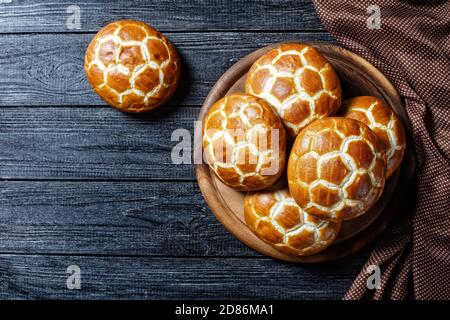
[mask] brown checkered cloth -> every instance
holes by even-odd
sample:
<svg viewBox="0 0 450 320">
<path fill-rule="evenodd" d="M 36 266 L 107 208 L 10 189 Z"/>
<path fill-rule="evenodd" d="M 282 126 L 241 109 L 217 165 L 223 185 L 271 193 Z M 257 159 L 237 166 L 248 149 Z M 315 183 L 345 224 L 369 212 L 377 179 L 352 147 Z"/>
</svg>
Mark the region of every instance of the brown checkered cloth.
<svg viewBox="0 0 450 320">
<path fill-rule="evenodd" d="M 406 109 L 411 125 L 416 161 L 416 197 L 404 200 L 415 204 L 407 209 L 406 205 L 399 213 L 400 219 L 393 221 L 376 245 L 367 263 L 347 293 L 344 299 L 450 299 L 450 2 L 444 1 L 354 0 L 314 0 L 316 10 L 322 22 L 339 44 L 357 53 L 372 63 L 388 77 L 405 101 Z M 369 290 L 366 285 L 368 276 L 367 267 L 373 264 L 381 267 L 381 289 Z M 372 4 L 380 8 L 380 29 L 370 29 L 367 23 L 374 25 Z"/>
</svg>

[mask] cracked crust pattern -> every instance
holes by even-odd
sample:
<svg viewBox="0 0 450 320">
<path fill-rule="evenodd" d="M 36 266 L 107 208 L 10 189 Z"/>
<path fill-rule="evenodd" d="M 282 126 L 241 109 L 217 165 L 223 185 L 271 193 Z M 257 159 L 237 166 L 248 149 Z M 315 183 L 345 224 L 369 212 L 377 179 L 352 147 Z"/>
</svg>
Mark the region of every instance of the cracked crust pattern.
<svg viewBox="0 0 450 320">
<path fill-rule="evenodd" d="M 303 130 L 297 137 L 291 152 L 288 165 L 288 179 L 291 195 L 306 213 L 328 220 L 348 220 L 356 217 L 366 212 L 379 198 L 384 187 L 386 172 L 386 159 L 382 144 L 372 130 L 361 122 L 352 119 L 339 117 L 331 117 L 315 121 Z"/>
<path fill-rule="evenodd" d="M 390 177 L 400 165 L 403 158 L 406 146 L 406 138 L 404 129 L 401 122 L 389 106 L 388 106 L 381 100 L 375 97 L 367 96 L 363 96 L 350 99 L 344 101 L 342 112 L 343 116 L 360 121 L 367 125 L 378 137 L 384 146 L 387 160 L 387 177 Z"/>
<path fill-rule="evenodd" d="M 88 46 L 85 57 L 84 66 L 89 82 L 96 93 L 110 105 L 122 111 L 129 112 L 144 112 L 156 108 L 168 100 L 176 89 L 180 75 L 180 62 L 178 54 L 171 43 L 159 32 L 143 22 L 127 20 L 121 20 L 109 24 L 99 31 Z"/>
<path fill-rule="evenodd" d="M 339 79 L 331 65 L 316 49 L 308 45 L 291 43 L 293 44 L 283 44 L 265 54 L 254 63 L 247 75 L 245 86 L 246 93 L 260 97 L 276 108 L 286 127 L 289 136 L 294 137 L 307 125 L 318 119 L 334 114 L 341 105 L 341 88 Z"/>
<path fill-rule="evenodd" d="M 203 135 L 202 140 L 205 160 L 221 181 L 230 186 L 242 191 L 259 190 L 269 186 L 275 182 L 285 169 L 286 159 L 286 134 L 280 118 L 269 104 L 256 97 L 244 94 L 234 94 L 221 99 L 212 106 L 206 115 L 203 124 Z"/>
<path fill-rule="evenodd" d="M 327 221 L 308 214 L 302 210 L 291 196 L 287 188 L 282 188 L 274 191 L 266 191 L 249 193 L 245 196 L 244 205 L 244 212 L 245 220 L 250 229 L 260 238 L 277 249 L 288 254 L 301 256 L 314 254 L 324 250 L 336 239 L 341 227 L 341 222 L 337 222 Z"/>
</svg>

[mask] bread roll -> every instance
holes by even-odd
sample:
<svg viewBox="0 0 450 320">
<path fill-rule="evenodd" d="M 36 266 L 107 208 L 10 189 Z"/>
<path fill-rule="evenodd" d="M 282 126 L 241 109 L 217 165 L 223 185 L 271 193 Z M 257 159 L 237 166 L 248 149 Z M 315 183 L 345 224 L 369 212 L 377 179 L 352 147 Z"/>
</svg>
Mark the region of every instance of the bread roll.
<svg viewBox="0 0 450 320">
<path fill-rule="evenodd" d="M 328 220 L 348 220 L 356 217 L 366 212 L 376 201 L 380 196 L 384 187 L 386 172 L 386 160 L 382 145 L 376 135 L 364 123 L 348 118 L 332 117 L 315 121 L 307 127 L 297 136 L 289 158 L 288 167 L 288 181 L 291 195 L 306 213 Z"/>
<path fill-rule="evenodd" d="M 342 112 L 343 116 L 360 121 L 367 125 L 378 137 L 382 143 L 386 154 L 387 162 L 387 177 L 390 177 L 400 165 L 403 157 L 406 145 L 406 138 L 404 129 L 401 122 L 389 106 L 388 106 L 381 100 L 375 97 L 367 96 L 361 96 L 344 101 Z"/>
<path fill-rule="evenodd" d="M 250 229 L 260 238 L 279 250 L 288 254 L 302 256 L 317 253 L 327 248 L 334 240 L 337 236 L 341 226 L 341 222 L 333 222 L 320 219 L 306 213 L 301 209 L 290 195 L 287 188 L 283 188 L 275 191 L 265 191 L 246 194 L 244 202 L 244 210 L 245 220 Z"/>
<path fill-rule="evenodd" d="M 221 181 L 230 186 L 239 190 L 258 190 L 266 187 L 275 182 L 285 169 L 286 161 L 286 134 L 280 118 L 269 104 L 261 99 L 253 96 L 242 94 L 234 94 L 217 101 L 206 114 L 203 125 L 203 141 L 204 157 L 206 161 Z"/>
<path fill-rule="evenodd" d="M 276 108 L 286 127 L 289 136 L 294 137 L 306 126 L 317 119 L 334 114 L 341 105 L 341 88 L 339 80 L 331 64 L 312 46 L 296 43 L 280 45 L 262 56 L 254 63 L 247 75 L 245 86 L 246 92 L 264 99 Z"/>
<path fill-rule="evenodd" d="M 110 23 L 98 32 L 89 45 L 86 52 L 84 66 L 89 82 L 97 94 L 109 104 L 122 111 L 129 112 L 144 112 L 156 108 L 168 100 L 176 89 L 180 75 L 180 62 L 178 54 L 170 42 L 156 30 L 141 21 L 122 20 Z"/>
</svg>

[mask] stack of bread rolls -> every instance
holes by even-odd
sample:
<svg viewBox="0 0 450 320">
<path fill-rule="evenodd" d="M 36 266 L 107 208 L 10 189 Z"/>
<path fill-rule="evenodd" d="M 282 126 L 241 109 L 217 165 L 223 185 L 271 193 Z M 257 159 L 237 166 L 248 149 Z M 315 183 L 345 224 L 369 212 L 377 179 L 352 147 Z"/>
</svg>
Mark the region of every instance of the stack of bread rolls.
<svg viewBox="0 0 450 320">
<path fill-rule="evenodd" d="M 245 191 L 244 214 L 247 225 L 258 237 L 284 253 L 300 256 L 314 254 L 326 249 L 337 238 L 343 222 L 363 215 L 373 206 L 382 194 L 386 179 L 394 173 L 401 163 L 406 145 L 403 126 L 391 108 L 378 98 L 369 96 L 356 97 L 343 101 L 340 81 L 333 67 L 320 52 L 310 45 L 297 43 L 279 45 L 259 58 L 249 70 L 245 84 L 245 93 L 233 94 L 216 102 L 206 114 L 203 124 L 203 142 L 204 158 L 216 176 L 225 184 L 240 191 Z"/>
</svg>

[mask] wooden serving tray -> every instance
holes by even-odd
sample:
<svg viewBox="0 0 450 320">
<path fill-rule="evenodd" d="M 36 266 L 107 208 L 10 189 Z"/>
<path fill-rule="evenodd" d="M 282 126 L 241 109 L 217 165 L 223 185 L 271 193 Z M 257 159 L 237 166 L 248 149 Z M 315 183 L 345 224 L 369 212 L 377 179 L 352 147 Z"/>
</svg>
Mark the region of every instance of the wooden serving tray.
<svg viewBox="0 0 450 320">
<path fill-rule="evenodd" d="M 242 242 L 261 253 L 281 260 L 300 263 L 322 262 L 337 259 L 355 252 L 371 242 L 381 233 L 395 212 L 397 201 L 390 201 L 398 199 L 406 188 L 407 182 L 411 177 L 414 169 L 414 159 L 407 146 L 402 166 L 386 182 L 382 196 L 372 208 L 365 214 L 355 219 L 345 222 L 335 242 L 325 250 L 317 254 L 306 256 L 294 256 L 286 254 L 274 248 L 260 239 L 247 227 L 244 219 L 243 206 L 245 193 L 237 191 L 223 184 L 210 170 L 206 164 L 197 164 L 195 168 L 198 182 L 205 200 L 218 219 L 226 229 Z M 409 133 L 409 124 L 402 101 L 392 84 L 375 67 L 359 56 L 349 51 L 335 45 L 320 43 L 312 43 L 329 61 L 337 72 L 341 81 L 343 92 L 343 98 L 365 95 L 377 96 L 392 106 Z M 244 92 L 244 84 L 246 75 L 251 66 L 259 57 L 273 48 L 276 44 L 252 52 L 239 61 L 225 72 L 210 91 L 201 109 L 198 120 L 202 122 L 207 111 L 218 100 L 231 93 Z"/>
</svg>

